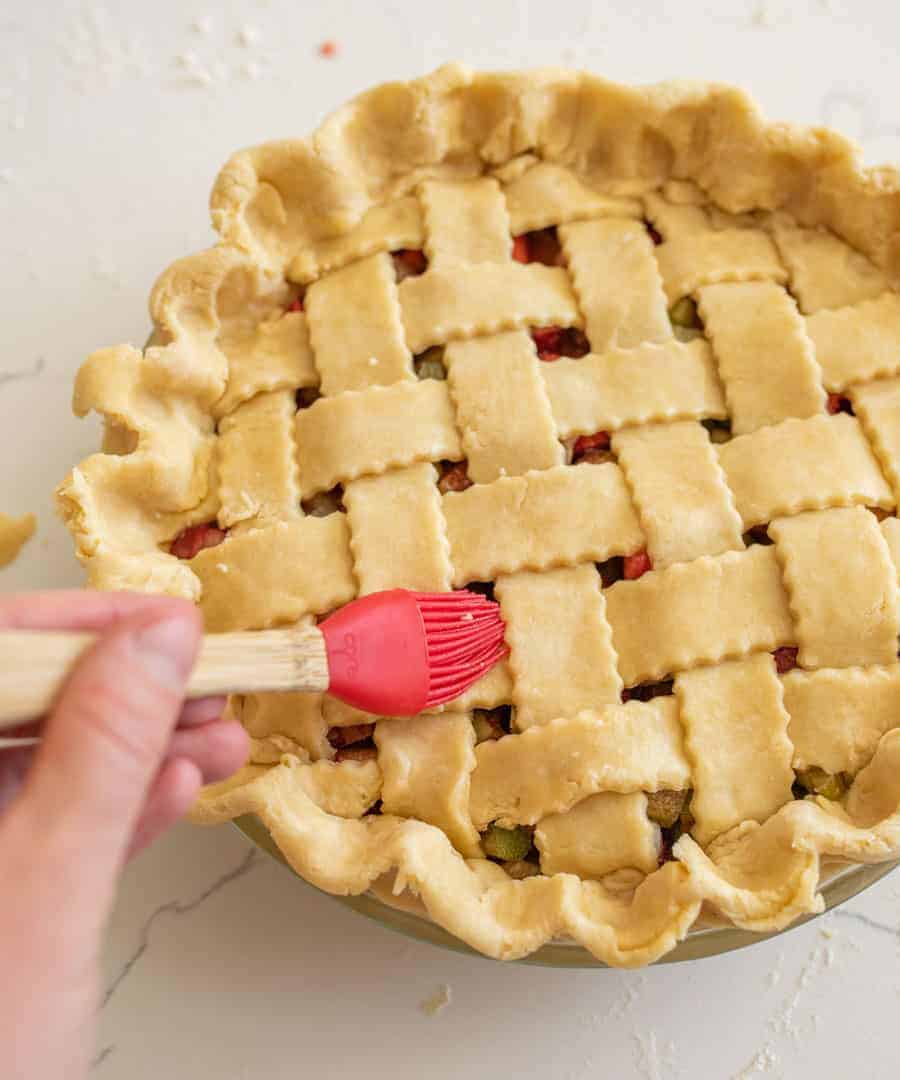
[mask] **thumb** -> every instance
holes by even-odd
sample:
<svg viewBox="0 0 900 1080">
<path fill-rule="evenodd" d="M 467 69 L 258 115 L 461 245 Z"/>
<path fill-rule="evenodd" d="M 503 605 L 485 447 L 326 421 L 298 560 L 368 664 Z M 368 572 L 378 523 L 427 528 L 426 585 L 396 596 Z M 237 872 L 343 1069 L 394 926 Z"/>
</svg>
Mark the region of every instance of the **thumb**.
<svg viewBox="0 0 900 1080">
<path fill-rule="evenodd" d="M 26 808 L 40 816 L 41 842 L 46 854 L 56 855 L 65 864 L 77 859 L 79 872 L 92 880 L 94 888 L 105 880 L 112 881 L 125 855 L 147 794 L 162 761 L 181 709 L 186 682 L 198 649 L 201 629 L 199 613 L 190 603 L 173 599 L 118 623 L 103 633 L 72 670 L 47 723 L 45 736 L 21 798 Z"/>
</svg>

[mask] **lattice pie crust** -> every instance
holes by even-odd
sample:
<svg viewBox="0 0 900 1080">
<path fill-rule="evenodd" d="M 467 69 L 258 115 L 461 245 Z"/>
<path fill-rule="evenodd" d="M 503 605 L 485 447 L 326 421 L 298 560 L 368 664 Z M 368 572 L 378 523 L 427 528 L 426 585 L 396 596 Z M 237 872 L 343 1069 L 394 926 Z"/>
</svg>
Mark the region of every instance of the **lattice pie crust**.
<svg viewBox="0 0 900 1080">
<path fill-rule="evenodd" d="M 390 882 L 419 896 L 433 919 L 488 956 L 515 959 L 564 934 L 612 965 L 639 965 L 660 957 L 688 932 L 703 907 L 745 928 L 771 931 L 820 908 L 820 858 L 872 862 L 900 856 L 900 665 L 897 661 L 900 462 L 900 191 L 897 172 L 861 170 L 854 148 L 833 133 L 766 124 L 745 96 L 727 87 L 677 83 L 632 90 L 577 73 L 474 74 L 453 65 L 412 83 L 381 86 L 338 110 L 311 139 L 276 142 L 237 154 L 220 173 L 211 198 L 219 245 L 173 265 L 150 298 L 157 345 L 96 352 L 77 375 L 75 410 L 105 417 L 104 450 L 79 464 L 60 488 L 60 506 L 94 586 L 170 592 L 198 601 L 210 630 L 265 628 L 322 615 L 358 595 L 393 586 L 435 590 L 492 581 L 506 622 L 511 658 L 445 711 L 409 719 L 376 718 L 373 749 L 335 753 L 373 719 L 320 695 L 236 699 L 232 706 L 253 737 L 253 760 L 232 779 L 205 790 L 194 816 L 208 823 L 256 812 L 296 870 L 319 887 L 346 895 Z M 483 830 L 534 827 L 534 849 L 515 869 L 484 856 Z M 692 791 L 689 814 L 664 844 L 647 794 Z M 209 521 L 219 543 L 178 559 L 172 540 Z M 477 744 L 472 710 L 512 706 L 511 721 Z M 556 358 L 533 328 L 560 328 L 585 347 Z M 467 480 L 438 488 L 438 464 L 466 460 Z M 808 796 L 792 786 L 805 769 L 836 783 Z M 604 451 L 573 463 L 573 440 L 599 434 Z M 447 379 L 417 379 L 423 354 L 440 357 Z M 608 568 L 637 557 L 646 572 L 609 583 Z M 521 257 L 536 238 L 558 244 L 556 259 Z M 697 305 L 690 332 L 672 328 L 688 297 Z M 398 281 L 395 252 L 418 272 Z M 335 512 L 317 517 L 326 491 Z"/>
</svg>

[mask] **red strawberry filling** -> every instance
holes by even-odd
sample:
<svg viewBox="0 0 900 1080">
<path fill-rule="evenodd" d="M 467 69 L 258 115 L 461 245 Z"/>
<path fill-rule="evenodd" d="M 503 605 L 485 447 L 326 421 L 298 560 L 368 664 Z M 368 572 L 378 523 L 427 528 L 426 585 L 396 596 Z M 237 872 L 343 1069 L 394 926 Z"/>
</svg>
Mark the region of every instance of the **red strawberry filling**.
<svg viewBox="0 0 900 1080">
<path fill-rule="evenodd" d="M 180 559 L 191 559 L 204 549 L 216 546 L 226 538 L 227 532 L 217 527 L 216 523 L 204 523 L 188 527 L 178 534 L 170 544 L 170 553 Z"/>
<path fill-rule="evenodd" d="M 523 234 L 513 238 L 512 251 L 512 259 L 525 265 L 531 261 L 527 234 Z"/>
<path fill-rule="evenodd" d="M 609 432 L 601 431 L 591 435 L 579 436 L 572 447 L 572 463 L 576 464 L 581 462 L 600 463 L 612 459 L 609 453 L 610 441 Z"/>
<path fill-rule="evenodd" d="M 798 648 L 787 646 L 776 649 L 772 654 L 775 661 L 777 673 L 783 674 L 791 670 L 797 666 L 797 662 Z"/>
<path fill-rule="evenodd" d="M 564 266 L 564 258 L 555 227 L 532 231 L 513 238 L 512 258 L 521 263 L 539 263 L 549 266 Z"/>
<path fill-rule="evenodd" d="M 835 414 L 842 412 L 854 415 L 852 405 L 849 399 L 839 394 L 829 392 L 826 406 L 828 413 Z"/>
<path fill-rule="evenodd" d="M 590 352 L 590 345 L 584 333 L 577 328 L 565 328 L 557 326 L 536 327 L 531 330 L 531 335 L 536 347 L 539 359 L 545 362 L 553 362 L 563 356 L 571 358 L 580 358 Z"/>
<path fill-rule="evenodd" d="M 296 296 L 291 302 L 286 309 L 286 312 L 290 313 L 295 312 L 301 312 L 304 310 L 302 297 Z"/>
<path fill-rule="evenodd" d="M 373 736 L 375 727 L 374 723 L 329 728 L 327 735 L 327 739 L 336 752 L 334 759 L 337 763 L 349 760 L 364 762 L 377 759 L 377 752 L 373 742 Z"/>
<path fill-rule="evenodd" d="M 461 492 L 472 486 L 472 482 L 468 475 L 466 460 L 457 463 L 445 462 L 440 463 L 441 475 L 438 482 L 438 489 L 443 494 L 450 492 Z"/>
<path fill-rule="evenodd" d="M 375 727 L 374 723 L 331 727 L 327 733 L 327 739 L 333 748 L 339 749 L 369 740 L 373 735 Z"/>
<path fill-rule="evenodd" d="M 416 249 L 401 249 L 392 253 L 396 276 L 398 283 L 408 277 L 418 276 L 425 272 L 428 266 L 427 259 L 423 251 Z"/>
<path fill-rule="evenodd" d="M 663 237 L 651 223 L 645 221 L 645 226 L 653 244 L 657 246 L 663 243 Z"/>
<path fill-rule="evenodd" d="M 653 568 L 651 558 L 646 550 L 642 550 L 631 555 L 625 556 L 623 562 L 623 576 L 625 580 L 635 580 Z"/>
</svg>

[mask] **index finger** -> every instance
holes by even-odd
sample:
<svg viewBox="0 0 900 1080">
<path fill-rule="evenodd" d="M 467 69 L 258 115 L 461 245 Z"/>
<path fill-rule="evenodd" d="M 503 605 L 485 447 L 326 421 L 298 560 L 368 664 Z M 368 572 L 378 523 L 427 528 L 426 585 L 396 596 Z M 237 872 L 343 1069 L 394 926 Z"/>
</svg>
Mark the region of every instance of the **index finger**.
<svg viewBox="0 0 900 1080">
<path fill-rule="evenodd" d="M 184 604 L 194 607 L 189 601 L 162 595 L 154 595 L 131 592 L 103 592 L 88 590 L 60 590 L 14 594 L 0 599 L 0 629 L 44 629 L 98 631 L 123 618 Z"/>
</svg>

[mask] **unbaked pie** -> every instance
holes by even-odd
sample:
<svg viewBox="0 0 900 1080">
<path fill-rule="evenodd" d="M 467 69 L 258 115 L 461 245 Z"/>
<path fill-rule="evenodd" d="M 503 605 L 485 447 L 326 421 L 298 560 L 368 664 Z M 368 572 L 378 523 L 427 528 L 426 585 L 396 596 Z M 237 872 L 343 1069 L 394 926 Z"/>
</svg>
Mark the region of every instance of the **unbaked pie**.
<svg viewBox="0 0 900 1080">
<path fill-rule="evenodd" d="M 725 87 L 678 83 L 633 90 L 578 73 L 475 74 L 452 65 L 416 82 L 379 87 L 338 110 L 311 139 L 272 143 L 235 155 L 217 179 L 211 202 L 220 244 L 170 267 L 152 292 L 155 345 L 97 352 L 78 373 L 74 409 L 104 415 L 104 448 L 70 473 L 59 501 L 94 586 L 172 592 L 198 601 L 210 630 L 254 629 L 318 618 L 358 595 L 396 586 L 428 591 L 473 586 L 500 601 L 511 656 L 448 708 L 408 719 L 372 717 L 322 695 L 250 696 L 231 703 L 252 737 L 252 760 L 232 779 L 205 789 L 194 816 L 207 823 L 257 813 L 294 869 L 332 893 L 410 890 L 439 924 L 491 957 L 521 958 L 554 936 L 573 938 L 610 965 L 642 965 L 671 950 L 705 910 L 750 930 L 773 930 L 820 908 L 820 861 L 875 862 L 900 856 L 900 665 L 897 661 L 900 463 L 900 189 L 895 171 L 862 171 L 853 147 L 835 134 L 766 124 L 743 94 Z"/>
</svg>

